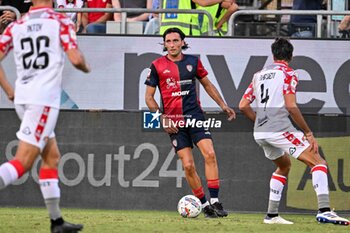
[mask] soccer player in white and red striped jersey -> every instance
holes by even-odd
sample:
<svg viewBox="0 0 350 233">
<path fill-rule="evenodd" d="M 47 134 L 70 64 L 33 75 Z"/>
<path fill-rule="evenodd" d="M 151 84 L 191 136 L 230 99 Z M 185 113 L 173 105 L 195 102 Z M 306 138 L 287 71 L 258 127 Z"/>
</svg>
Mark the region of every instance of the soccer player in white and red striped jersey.
<svg viewBox="0 0 350 233">
<path fill-rule="evenodd" d="M 12 48 L 17 69 L 17 77 L 14 90 L 7 80 L 3 69 L 0 65 L 0 84 L 10 100 L 14 100 L 16 112 L 21 120 L 20 128 L 17 133 L 19 144 L 14 159 L 0 166 L 0 189 L 4 188 L 18 179 L 31 168 L 36 158 L 41 154 L 42 161 L 39 173 L 39 181 L 42 194 L 51 219 L 51 232 L 76 232 L 82 229 L 82 225 L 65 222 L 62 217 L 59 206 L 60 194 L 60 189 L 58 185 L 58 162 L 60 158 L 60 154 L 55 137 L 54 129 L 58 118 L 61 93 L 62 74 L 65 54 L 73 65 L 78 69 L 87 73 L 90 69 L 77 46 L 76 36 L 73 23 L 67 16 L 53 11 L 52 6 L 52 0 L 33 0 L 33 6 L 28 13 L 8 26 L 0 37 L 0 62 Z"/>
<path fill-rule="evenodd" d="M 241 100 L 239 106 L 240 110 L 250 119 L 255 122 L 254 129 L 254 137 L 256 141 L 263 149 L 266 157 L 274 162 L 277 167 L 276 171 L 272 175 L 270 182 L 270 194 L 267 215 L 263 222 L 267 224 L 294 224 L 284 219 L 278 215 L 278 209 L 282 194 L 283 188 L 286 183 L 291 164 L 290 155 L 311 167 L 313 186 L 317 195 L 318 205 L 319 210 L 315 220 L 324 223 L 330 223 L 342 225 L 349 225 L 349 220 L 340 217 L 334 212 L 330 210 L 327 174 L 328 170 L 326 161 L 322 158 L 318 152 L 318 145 L 309 127 L 305 121 L 296 103 L 296 87 L 298 83 L 297 73 L 287 65 L 292 60 L 293 52 L 293 46 L 289 41 L 283 38 L 277 38 L 271 47 L 274 60 L 274 63 L 255 74 L 252 81 Z M 302 131 L 302 132 L 294 128 L 288 117 L 289 115 Z M 252 110 L 251 103 L 256 100 L 256 110 Z"/>
</svg>

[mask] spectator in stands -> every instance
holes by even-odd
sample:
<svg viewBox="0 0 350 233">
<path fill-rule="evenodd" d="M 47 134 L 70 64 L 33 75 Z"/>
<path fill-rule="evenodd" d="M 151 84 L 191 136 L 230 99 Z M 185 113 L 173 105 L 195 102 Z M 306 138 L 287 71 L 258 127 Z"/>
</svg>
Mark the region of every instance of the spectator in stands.
<svg viewBox="0 0 350 233">
<path fill-rule="evenodd" d="M 227 22 L 232 14 L 238 10 L 238 6 L 235 0 L 233 1 L 223 1 L 219 4 L 211 5 L 213 6 L 201 7 L 201 6 L 197 4 L 197 9 L 203 9 L 209 12 L 212 16 L 214 25 L 213 26 L 214 31 L 217 35 L 221 36 L 227 33 L 228 29 Z M 209 21 L 208 19 L 209 18 L 204 15 L 201 21 L 201 17 L 199 17 L 199 21 L 201 26 L 201 35 L 208 35 L 208 31 L 209 29 L 208 25 Z"/>
<path fill-rule="evenodd" d="M 340 31 L 343 30 L 350 30 L 350 15 L 348 15 L 344 17 L 338 27 L 338 28 Z"/>
<path fill-rule="evenodd" d="M 106 33 L 106 23 L 107 21 L 112 19 L 112 13 L 95 12 L 91 12 L 89 13 L 83 13 L 82 18 L 83 32 L 92 33 Z M 86 0 L 84 6 L 86 8 L 112 8 L 112 4 L 111 0 Z"/>
<path fill-rule="evenodd" d="M 149 16 L 149 19 L 145 27 L 144 34 L 153 34 L 151 35 L 159 34 L 160 27 L 159 16 L 159 15 L 155 13 L 151 13 Z M 160 8 L 161 4 L 160 5 L 160 0 L 153 0 L 152 3 L 152 9 L 156 9 L 155 10 Z"/>
<path fill-rule="evenodd" d="M 200 27 L 198 15 L 194 14 L 182 14 L 170 13 L 162 14 L 161 21 L 160 34 L 164 33 L 166 29 L 176 27 L 180 29 L 187 35 L 200 35 Z M 196 4 L 203 7 L 210 6 L 227 1 L 233 3 L 235 0 L 184 0 L 180 1 L 176 0 L 164 0 L 162 5 L 163 9 L 187 9 L 189 10 L 193 9 L 197 9 Z"/>
<path fill-rule="evenodd" d="M 310 38 L 315 37 L 316 28 L 317 20 L 317 16 L 315 15 L 292 15 L 290 20 L 291 24 L 291 37 L 299 37 Z M 292 9 L 295 10 L 321 10 L 322 6 L 323 0 L 294 0 Z"/>
<path fill-rule="evenodd" d="M 112 4 L 114 8 L 137 8 L 152 9 L 152 0 L 112 0 Z M 127 22 L 136 22 L 138 21 L 147 22 L 150 14 L 148 13 L 127 13 Z M 114 21 L 121 21 L 121 14 L 119 13 L 114 13 Z"/>
<path fill-rule="evenodd" d="M 84 4 L 84 0 L 56 0 L 56 4 L 57 8 L 65 8 L 69 9 L 76 8 L 82 8 Z M 82 13 L 78 13 L 74 12 L 75 13 L 66 13 L 66 15 L 70 17 L 75 24 L 76 28 L 76 31 L 80 31 Z"/>
<path fill-rule="evenodd" d="M 1 2 L 1 6 L 10 6 L 14 7 L 19 10 L 19 11 L 21 14 L 22 15 L 28 12 L 30 7 L 32 6 L 32 4 L 31 0 L 25 0 L 21 1 L 15 0 L 2 0 Z M 12 11 L 4 10 L 1 15 L 0 18 L 0 29 L 4 29 L 7 25 L 16 20 L 16 14 Z"/>
</svg>

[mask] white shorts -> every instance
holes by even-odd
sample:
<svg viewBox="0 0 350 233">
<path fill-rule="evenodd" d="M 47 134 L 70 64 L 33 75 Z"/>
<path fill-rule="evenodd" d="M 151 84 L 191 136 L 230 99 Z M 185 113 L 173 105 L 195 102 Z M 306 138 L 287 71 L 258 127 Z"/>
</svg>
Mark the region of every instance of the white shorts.
<svg viewBox="0 0 350 233">
<path fill-rule="evenodd" d="M 54 130 L 55 128 L 59 113 L 59 109 L 54 108 L 45 106 L 35 105 L 14 105 L 18 116 L 21 120 L 20 130 L 16 134 L 18 139 L 38 147 L 40 148 L 40 151 L 42 151 L 46 144 L 49 138 L 54 138 L 55 136 Z"/>
<path fill-rule="evenodd" d="M 286 153 L 294 157 L 294 158 L 298 158 L 301 153 L 307 149 L 310 145 L 303 133 L 299 131 L 295 131 L 297 132 L 273 133 L 271 136 L 271 138 L 255 139 L 258 144 L 263 148 L 266 157 L 271 160 L 275 160 L 281 157 Z"/>
</svg>

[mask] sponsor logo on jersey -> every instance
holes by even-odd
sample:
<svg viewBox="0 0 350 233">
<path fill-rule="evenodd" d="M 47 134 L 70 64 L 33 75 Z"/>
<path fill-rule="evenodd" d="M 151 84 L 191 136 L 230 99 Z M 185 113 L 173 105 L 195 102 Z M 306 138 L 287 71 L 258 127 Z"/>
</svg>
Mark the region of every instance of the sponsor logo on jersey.
<svg viewBox="0 0 350 233">
<path fill-rule="evenodd" d="M 27 76 L 23 76 L 21 80 L 21 82 L 22 84 L 26 84 L 31 81 L 34 77 L 34 75 L 25 75 Z"/>
<path fill-rule="evenodd" d="M 177 82 L 179 85 L 189 85 L 193 83 L 194 82 L 190 79 L 188 80 L 181 80 Z"/>
<path fill-rule="evenodd" d="M 266 116 L 262 117 L 264 118 L 258 118 L 257 124 L 258 122 L 258 127 L 260 127 L 266 123 L 268 122 L 269 118 Z"/>
<path fill-rule="evenodd" d="M 188 90 L 186 91 L 182 91 L 174 92 L 172 93 L 172 97 L 183 96 L 188 95 L 190 91 Z"/>
<path fill-rule="evenodd" d="M 176 83 L 173 77 L 169 78 L 167 78 L 166 81 L 167 85 L 166 88 L 168 89 L 172 88 L 176 88 Z"/>
</svg>

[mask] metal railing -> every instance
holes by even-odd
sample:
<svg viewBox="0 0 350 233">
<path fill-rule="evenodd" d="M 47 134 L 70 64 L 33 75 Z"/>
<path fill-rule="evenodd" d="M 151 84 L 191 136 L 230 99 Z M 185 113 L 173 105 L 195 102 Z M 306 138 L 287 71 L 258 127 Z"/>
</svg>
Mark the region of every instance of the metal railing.
<svg viewBox="0 0 350 233">
<path fill-rule="evenodd" d="M 240 10 L 231 15 L 231 16 L 228 22 L 228 31 L 226 35 L 227 36 L 235 36 L 234 27 L 235 20 L 238 16 L 243 15 L 317 15 L 317 38 L 321 38 L 322 26 L 322 16 L 325 15 L 331 16 L 332 15 L 350 15 L 350 11 L 340 11 L 320 10 Z M 327 19 L 327 37 L 330 37 L 330 23 L 331 25 L 330 19 Z"/>
<path fill-rule="evenodd" d="M 21 16 L 20 12 L 19 11 L 19 10 L 14 7 L 10 6 L 0 6 L 0 10 L 6 10 L 13 11 L 16 15 L 16 19 L 18 20 Z"/>
<path fill-rule="evenodd" d="M 121 34 L 126 34 L 127 13 L 159 13 L 157 14 L 164 13 L 175 13 L 180 14 L 178 13 L 193 14 L 202 14 L 207 16 L 209 21 L 208 22 L 209 26 L 208 24 L 209 35 L 215 35 L 215 33 L 213 29 L 213 19 L 209 12 L 202 10 L 168 9 L 155 9 L 133 8 L 79 8 L 75 8 L 71 9 L 63 8 L 55 8 L 56 13 L 57 12 L 69 13 L 80 12 L 87 13 L 92 12 L 115 13 L 121 13 Z"/>
<path fill-rule="evenodd" d="M 210 13 L 204 10 L 166 9 L 155 9 L 133 8 L 74 8 L 70 9 L 66 8 L 57 8 L 53 9 L 57 12 L 68 13 L 74 13 L 78 12 L 85 13 L 93 12 L 114 13 L 121 13 L 121 34 L 126 34 L 127 16 L 128 13 L 155 13 L 160 14 L 165 13 L 202 14 L 208 16 L 208 32 L 209 36 L 215 35 L 213 27 L 213 19 Z M 327 15 L 327 37 L 330 37 L 331 24 L 330 15 L 350 15 L 350 11 L 341 11 L 319 10 L 240 10 L 232 14 L 228 22 L 228 31 L 226 36 L 235 36 L 235 31 L 234 26 L 236 18 L 241 15 L 317 15 L 317 38 L 320 38 L 322 33 L 322 16 Z M 19 11 L 15 8 L 10 6 L 0 6 L 0 10 L 11 10 L 16 14 L 16 18 L 19 19 L 21 15 Z"/>
</svg>

